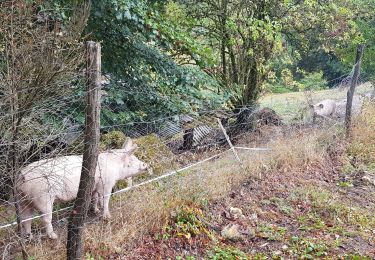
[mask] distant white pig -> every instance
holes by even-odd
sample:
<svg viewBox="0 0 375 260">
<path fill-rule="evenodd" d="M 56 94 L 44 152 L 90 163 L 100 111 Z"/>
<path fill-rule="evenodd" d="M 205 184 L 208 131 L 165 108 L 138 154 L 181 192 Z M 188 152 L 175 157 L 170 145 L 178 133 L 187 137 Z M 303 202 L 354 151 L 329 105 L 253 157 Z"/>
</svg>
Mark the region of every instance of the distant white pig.
<svg viewBox="0 0 375 260">
<path fill-rule="evenodd" d="M 317 116 L 318 117 L 340 119 L 344 118 L 346 113 L 346 107 L 347 101 L 348 100 L 344 99 L 337 101 L 335 101 L 330 99 L 326 99 L 316 104 L 311 106 L 313 115 L 313 120 L 315 120 Z M 352 106 L 352 114 L 359 114 L 361 110 L 363 103 L 363 98 L 357 95 L 353 97 Z"/>
<path fill-rule="evenodd" d="M 315 120 L 317 116 L 322 117 L 331 117 L 335 113 L 336 105 L 336 101 L 330 99 L 326 99 L 314 105 L 311 105 L 311 107 L 313 115 L 313 120 Z"/>
<path fill-rule="evenodd" d="M 53 204 L 55 200 L 65 202 L 74 200 L 77 196 L 80 179 L 82 164 L 82 156 L 66 156 L 56 158 L 38 161 L 26 166 L 21 173 L 21 179 L 17 185 L 17 190 L 21 199 L 20 205 L 20 216 L 22 223 L 22 233 L 32 238 L 31 229 L 31 219 L 34 209 L 39 211 L 43 214 L 42 221 L 44 223 L 48 237 L 55 240 L 57 237 L 51 225 Z M 110 218 L 109 207 L 110 194 L 116 182 L 139 174 L 149 168 L 147 164 L 139 160 L 133 153 L 137 148 L 130 138 L 123 145 L 122 149 L 118 149 L 99 154 L 95 177 L 95 183 L 92 195 L 94 209 L 96 213 L 100 212 L 98 204 L 103 208 L 103 218 Z"/>
</svg>

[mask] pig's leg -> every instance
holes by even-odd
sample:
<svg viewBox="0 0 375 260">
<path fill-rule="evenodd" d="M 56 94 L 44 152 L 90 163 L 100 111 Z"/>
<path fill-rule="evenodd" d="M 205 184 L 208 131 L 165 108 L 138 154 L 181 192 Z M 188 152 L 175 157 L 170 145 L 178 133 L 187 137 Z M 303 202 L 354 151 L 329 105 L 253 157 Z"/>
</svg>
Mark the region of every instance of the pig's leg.
<svg viewBox="0 0 375 260">
<path fill-rule="evenodd" d="M 93 195 L 93 206 L 95 214 L 99 214 L 100 212 L 100 210 L 98 206 L 99 196 L 98 192 L 94 192 Z"/>
<path fill-rule="evenodd" d="M 21 224 L 22 234 L 26 236 L 27 238 L 32 239 L 33 237 L 31 231 L 31 224 L 32 220 L 29 218 L 32 218 L 33 214 L 33 207 L 29 201 L 21 201 L 20 206 L 20 219 L 22 222 Z"/>
<path fill-rule="evenodd" d="M 129 187 L 133 186 L 133 184 L 132 177 L 128 177 L 127 180 L 127 186 Z"/>
<path fill-rule="evenodd" d="M 109 218 L 110 220 L 111 216 L 109 210 L 109 204 L 111 192 L 112 188 L 104 189 L 105 192 L 104 192 L 103 196 L 101 196 L 103 199 L 103 218 L 108 220 Z"/>
<path fill-rule="evenodd" d="M 46 229 L 46 233 L 50 239 L 57 239 L 57 235 L 56 234 L 53 230 L 52 223 L 52 214 L 54 198 L 47 194 L 47 195 L 39 197 L 39 198 L 36 202 L 35 200 L 35 205 L 42 214 L 42 222 L 43 222 Z"/>
<path fill-rule="evenodd" d="M 103 195 L 102 195 L 98 193 L 98 207 L 101 209 L 103 209 Z"/>
</svg>

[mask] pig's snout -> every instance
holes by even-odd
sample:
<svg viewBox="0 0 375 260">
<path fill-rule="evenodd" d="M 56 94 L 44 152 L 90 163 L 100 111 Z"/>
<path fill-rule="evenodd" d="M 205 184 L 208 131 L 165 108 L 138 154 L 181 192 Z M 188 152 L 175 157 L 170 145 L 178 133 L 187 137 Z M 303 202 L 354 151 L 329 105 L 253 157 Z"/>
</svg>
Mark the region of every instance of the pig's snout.
<svg viewBox="0 0 375 260">
<path fill-rule="evenodd" d="M 153 170 L 151 166 L 149 164 L 145 163 L 141 163 L 140 170 L 145 171 L 147 170 L 148 174 L 151 175 L 153 174 Z"/>
<path fill-rule="evenodd" d="M 144 164 L 146 168 L 145 168 L 147 171 L 149 175 L 153 175 L 153 167 L 152 169 L 151 165 L 144 163 L 146 164 Z"/>
<path fill-rule="evenodd" d="M 315 123 L 316 122 L 317 116 L 318 116 L 316 112 L 313 113 L 312 122 Z"/>
</svg>

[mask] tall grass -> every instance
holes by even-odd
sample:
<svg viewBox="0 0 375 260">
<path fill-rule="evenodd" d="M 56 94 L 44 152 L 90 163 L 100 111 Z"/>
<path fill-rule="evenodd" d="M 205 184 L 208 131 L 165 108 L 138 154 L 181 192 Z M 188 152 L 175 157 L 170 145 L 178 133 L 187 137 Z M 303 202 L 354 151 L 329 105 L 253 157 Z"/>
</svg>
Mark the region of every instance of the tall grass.
<svg viewBox="0 0 375 260">
<path fill-rule="evenodd" d="M 375 102 L 368 102 L 364 107 L 362 112 L 360 116 L 354 120 L 351 145 L 348 148 L 348 154 L 351 158 L 351 161 L 356 164 L 362 164 L 375 170 Z"/>
</svg>

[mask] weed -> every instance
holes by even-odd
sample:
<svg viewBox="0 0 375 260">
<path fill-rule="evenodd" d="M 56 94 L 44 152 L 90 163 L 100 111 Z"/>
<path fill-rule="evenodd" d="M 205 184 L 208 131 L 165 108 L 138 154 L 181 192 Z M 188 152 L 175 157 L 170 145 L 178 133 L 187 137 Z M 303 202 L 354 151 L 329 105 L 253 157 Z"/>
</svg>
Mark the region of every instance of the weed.
<svg viewBox="0 0 375 260">
<path fill-rule="evenodd" d="M 167 240 L 174 235 L 180 237 L 184 237 L 188 239 L 194 237 L 203 233 L 209 234 L 209 232 L 204 225 L 201 220 L 203 216 L 202 210 L 196 207 L 192 206 L 187 206 L 185 205 L 180 207 L 172 214 L 172 218 L 167 225 L 164 226 L 162 234 L 162 239 Z"/>
<path fill-rule="evenodd" d="M 313 259 L 317 257 L 322 257 L 327 255 L 327 247 L 324 243 L 320 242 L 311 241 L 307 239 L 295 237 L 292 237 L 291 242 L 291 251 L 293 255 L 298 256 L 299 259 Z"/>
<path fill-rule="evenodd" d="M 201 221 L 197 217 L 198 215 L 202 215 L 202 211 L 201 210 L 196 208 L 183 206 L 183 207 L 179 209 L 177 214 L 176 219 L 175 225 L 177 234 L 179 236 L 183 236 L 189 239 L 193 236 L 199 235 L 205 228 Z"/>
<path fill-rule="evenodd" d="M 355 230 L 360 232 L 375 227 L 375 219 L 370 212 L 363 208 L 349 206 L 342 201 L 333 193 L 323 189 L 314 187 L 312 188 L 305 188 L 304 190 L 300 190 L 298 194 L 312 205 L 312 207 L 309 213 L 298 218 L 298 220 L 302 225 L 302 229 L 307 230 L 327 228 L 326 223 L 330 223 L 334 227 L 340 227 L 345 226 L 346 228 L 350 227 Z M 351 234 L 341 228 L 342 235 L 349 235 Z"/>
<path fill-rule="evenodd" d="M 254 255 L 252 255 L 250 259 L 259 260 L 267 260 L 268 258 L 267 256 L 261 253 L 257 253 Z"/>
<path fill-rule="evenodd" d="M 258 227 L 258 236 L 266 239 L 272 241 L 281 241 L 286 233 L 287 229 L 284 227 L 280 227 L 276 225 L 262 225 Z"/>
<path fill-rule="evenodd" d="M 352 142 L 349 147 L 347 151 L 348 155 L 355 159 L 356 163 L 361 163 L 367 165 L 371 165 L 375 160 L 375 131 L 372 130 L 375 128 L 375 120 L 373 116 L 375 110 L 375 106 L 372 102 L 364 106 L 362 113 L 356 120 L 352 132 Z"/>
<path fill-rule="evenodd" d="M 92 256 L 88 251 L 85 255 L 85 260 L 103 260 L 105 259 L 101 256 L 94 256 L 96 257 Z"/>
<path fill-rule="evenodd" d="M 371 258 L 367 256 L 364 256 L 356 254 L 348 254 L 350 255 L 346 255 L 342 258 L 345 260 L 371 260 Z"/>
<path fill-rule="evenodd" d="M 367 165 L 367 169 L 370 171 L 371 171 L 375 172 L 375 161 L 374 163 L 370 163 Z"/>
<path fill-rule="evenodd" d="M 351 181 L 342 181 L 338 183 L 338 186 L 345 188 L 348 187 L 353 187 L 353 185 Z"/>
<path fill-rule="evenodd" d="M 229 247 L 224 248 L 216 246 L 212 250 L 208 252 L 208 259 L 213 260 L 247 260 L 248 258 L 246 254 L 242 251 L 238 249 Z"/>
<path fill-rule="evenodd" d="M 314 213 L 310 213 L 310 214 L 299 216 L 298 219 L 299 223 L 301 223 L 301 227 L 298 229 L 302 230 L 307 231 L 319 229 L 325 229 L 326 227 L 325 221 L 323 221 L 319 215 Z"/>
<path fill-rule="evenodd" d="M 350 174 L 354 172 L 355 171 L 355 167 L 351 164 L 350 163 L 346 163 L 341 169 L 341 172 L 344 174 Z"/>
<path fill-rule="evenodd" d="M 279 210 L 285 214 L 290 215 L 292 214 L 294 210 L 293 209 L 288 203 L 285 199 L 279 198 L 273 197 L 275 198 L 271 198 L 271 202 L 275 203 L 275 204 L 279 209 Z"/>
</svg>

